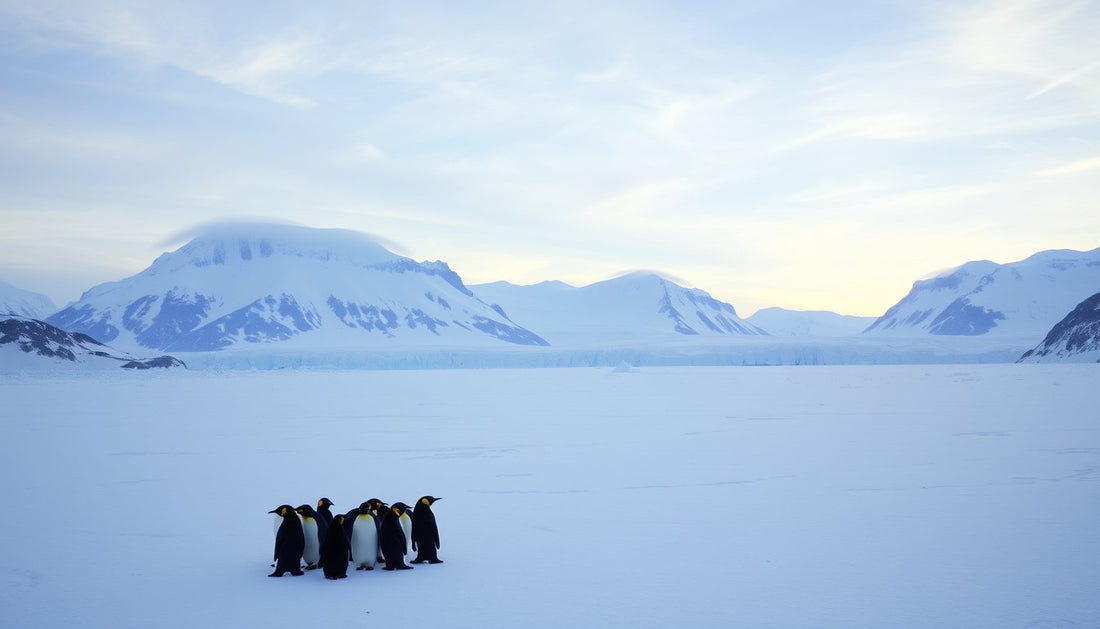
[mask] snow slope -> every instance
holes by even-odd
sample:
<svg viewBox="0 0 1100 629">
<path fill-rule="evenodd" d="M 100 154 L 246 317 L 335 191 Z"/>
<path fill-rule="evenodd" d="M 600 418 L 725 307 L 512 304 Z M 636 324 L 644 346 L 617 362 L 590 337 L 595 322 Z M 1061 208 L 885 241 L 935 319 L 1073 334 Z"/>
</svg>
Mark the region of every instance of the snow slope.
<svg viewBox="0 0 1100 629">
<path fill-rule="evenodd" d="M 48 318 L 50 323 L 67 330 L 81 332 L 124 349 L 147 348 L 177 352 L 200 352 L 267 344 L 316 348 L 320 347 L 368 349 L 377 346 L 546 344 L 539 336 L 512 323 L 504 313 L 482 302 L 468 290 L 444 262 L 417 262 L 393 253 L 363 233 L 255 223 L 231 223 L 208 228 L 178 250 L 160 256 L 148 269 L 127 279 L 100 285 L 86 292 L 79 301 Z"/>
<path fill-rule="evenodd" d="M 37 319 L 43 319 L 58 310 L 57 306 L 47 296 L 18 288 L 0 280 L 0 315 L 10 314 Z"/>
<path fill-rule="evenodd" d="M 915 282 L 910 293 L 871 325 L 867 331 L 882 334 L 988 336 L 1032 338 L 1032 344 L 1042 338 L 1066 313 L 1100 286 L 1100 248 L 1091 251 L 1055 250 L 1039 252 L 1022 261 L 1001 265 L 988 261 L 970 262 L 952 271 L 931 279 Z"/>
<path fill-rule="evenodd" d="M 502 306 L 517 322 L 537 332 L 555 346 L 597 345 L 607 343 L 650 341 L 689 336 L 730 336 L 757 335 L 765 333 L 738 317 L 733 306 L 715 299 L 703 290 L 685 288 L 652 272 L 636 272 L 582 287 L 575 287 L 559 281 L 550 281 L 528 286 L 521 286 L 502 281 L 470 286 L 483 300 Z"/>
<path fill-rule="evenodd" d="M 844 315 L 828 311 L 797 311 L 774 307 L 761 309 L 747 318 L 747 322 L 776 336 L 823 337 L 831 337 L 854 336 L 864 331 L 875 321 L 875 317 L 867 317 Z"/>
<path fill-rule="evenodd" d="M 1040 344 L 1023 355 L 1020 360 L 1084 362 L 1100 362 L 1100 292 L 1082 302 L 1062 320 L 1055 325 Z"/>
<path fill-rule="evenodd" d="M 0 377 L 0 456 L 5 461 L 8 516 L 0 520 L 5 559 L 0 569 L 0 606 L 10 627 L 296 627 L 320 622 L 326 626 L 555 627 L 735 627 L 873 629 L 896 627 L 991 629 L 1100 626 L 1100 506 L 1100 427 L 1095 420 L 1097 365 L 1010 365 L 985 366 L 711 368 L 500 370 L 352 372 L 163 372 L 144 377 Z M 334 583 L 319 574 L 268 579 L 273 537 L 269 509 L 330 497 L 342 511 L 369 497 L 409 502 L 426 493 L 444 497 L 436 506 L 445 563 L 404 572 L 353 573 Z"/>
</svg>

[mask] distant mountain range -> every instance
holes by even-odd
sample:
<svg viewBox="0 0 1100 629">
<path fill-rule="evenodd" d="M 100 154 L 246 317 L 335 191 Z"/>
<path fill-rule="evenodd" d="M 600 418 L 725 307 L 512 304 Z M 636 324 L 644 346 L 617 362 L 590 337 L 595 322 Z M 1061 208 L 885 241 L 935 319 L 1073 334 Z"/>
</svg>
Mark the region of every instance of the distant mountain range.
<svg viewBox="0 0 1100 629">
<path fill-rule="evenodd" d="M 528 286 L 499 282 L 469 286 L 443 261 L 419 262 L 392 252 L 370 236 L 352 231 L 254 223 L 229 223 L 207 228 L 176 250 L 162 254 L 144 272 L 90 288 L 78 301 L 59 310 L 43 296 L 0 283 L 0 309 L 88 337 L 130 353 L 277 349 L 290 352 L 360 352 L 553 347 L 565 349 L 621 348 L 691 343 L 723 344 L 739 338 L 753 346 L 753 363 L 767 362 L 764 339 L 800 338 L 797 344 L 782 343 L 785 357 L 797 346 L 808 362 L 844 353 L 843 339 L 851 338 L 854 355 L 862 355 L 877 343 L 896 355 L 898 338 L 911 348 L 922 339 L 968 338 L 965 351 L 981 357 L 983 346 L 1001 352 L 1016 346 L 1021 352 L 1037 342 L 1100 286 L 1100 249 L 1087 252 L 1060 250 L 1042 252 L 1015 263 L 971 262 L 927 280 L 916 281 L 908 294 L 879 318 L 845 316 L 823 311 L 799 312 L 770 307 L 742 319 L 732 305 L 651 272 L 636 272 L 578 288 L 555 280 Z M 813 338 L 829 339 L 827 354 L 813 354 Z M 937 341 L 936 356 L 950 347 Z M 1062 355 L 1053 348 L 1043 355 Z"/>
<path fill-rule="evenodd" d="M 33 318 L 42 319 L 58 310 L 57 306 L 45 295 L 18 288 L 0 280 L 0 316 L 9 314 Z"/>
<path fill-rule="evenodd" d="M 774 307 L 761 309 L 746 319 L 747 322 L 776 336 L 809 337 L 840 337 L 860 334 L 875 321 L 875 317 L 843 315 L 828 311 L 798 311 Z"/>
<path fill-rule="evenodd" d="M 598 343 L 636 342 L 670 337 L 763 335 L 768 333 L 740 318 L 732 305 L 715 299 L 703 290 L 685 288 L 652 272 L 638 272 L 577 288 L 557 280 L 526 286 L 500 282 L 470 286 L 472 290 L 483 298 L 500 305 L 517 321 L 541 334 L 553 345 L 587 345 Z"/>
<path fill-rule="evenodd" d="M 903 335 L 979 336 L 1041 338 L 1083 299 L 1100 288 L 1100 248 L 1086 252 L 1055 250 L 1040 252 L 1021 261 L 1002 265 L 987 261 L 970 262 L 933 278 L 915 282 L 909 294 L 868 327 L 868 333 Z"/>
</svg>

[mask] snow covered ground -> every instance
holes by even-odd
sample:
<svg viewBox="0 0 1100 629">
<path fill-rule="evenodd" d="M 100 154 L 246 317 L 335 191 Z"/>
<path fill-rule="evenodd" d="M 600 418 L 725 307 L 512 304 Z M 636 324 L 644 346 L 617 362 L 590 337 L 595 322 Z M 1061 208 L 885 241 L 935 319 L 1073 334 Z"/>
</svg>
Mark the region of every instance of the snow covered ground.
<svg viewBox="0 0 1100 629">
<path fill-rule="evenodd" d="M 1022 628 L 1100 627 L 1100 433 L 1097 365 L 1006 365 L 813 366 L 607 369 L 199 372 L 3 376 L 0 380 L 0 455 L 4 459 L 6 517 L 0 520 L 0 603 L 6 627 L 262 627 L 337 626 L 542 627 Z M 404 572 L 352 572 L 344 581 L 326 581 L 318 571 L 299 577 L 268 578 L 273 538 L 271 508 L 331 497 L 341 512 L 370 497 L 411 502 L 424 493 L 436 495 L 444 563 Z"/>
</svg>

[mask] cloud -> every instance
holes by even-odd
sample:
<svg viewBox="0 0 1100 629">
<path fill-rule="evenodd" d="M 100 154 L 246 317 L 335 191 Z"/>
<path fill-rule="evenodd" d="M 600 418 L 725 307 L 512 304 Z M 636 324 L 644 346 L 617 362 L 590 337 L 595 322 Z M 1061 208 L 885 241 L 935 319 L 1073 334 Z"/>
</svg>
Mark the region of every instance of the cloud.
<svg viewBox="0 0 1100 629">
<path fill-rule="evenodd" d="M 1042 170 L 1036 173 L 1039 177 L 1052 177 L 1076 174 L 1093 170 L 1100 169 L 1100 157 L 1093 157 L 1084 159 L 1076 160 L 1059 166 Z"/>
<path fill-rule="evenodd" d="M 311 5 L 219 3 L 39 0 L 0 7 L 0 28 L 9 42 L 0 53 L 37 62 L 58 95 L 36 102 L 31 89 L 0 120 L 9 155 L 28 155 L 38 140 L 43 171 L 73 155 L 104 162 L 89 187 L 19 188 L 26 198 L 65 193 L 73 205 L 109 199 L 136 209 L 157 200 L 171 226 L 208 216 L 310 216 L 309 221 L 389 232 L 434 256 L 449 250 L 457 259 L 535 255 L 539 264 L 486 264 L 484 274 L 564 265 L 579 274 L 659 266 L 683 276 L 719 278 L 735 291 L 753 276 L 781 291 L 783 280 L 761 266 L 781 263 L 784 251 L 810 246 L 824 283 L 842 259 L 813 240 L 823 233 L 854 252 L 842 257 L 853 267 L 858 255 L 919 255 L 899 248 L 918 247 L 948 259 L 913 262 L 922 270 L 958 263 L 950 255 L 997 240 L 1035 242 L 1058 227 L 1034 207 L 1082 215 L 1096 202 L 1076 173 L 1092 174 L 1100 106 L 1097 3 L 1072 0 L 1022 0 L 909 3 L 854 2 L 839 11 L 779 3 L 717 3 L 686 11 L 671 5 L 627 3 L 482 3 L 473 8 L 452 3 Z M 992 234 L 987 219 L 999 213 L 1012 230 L 947 246 L 945 234 Z M 70 67 L 43 68 L 56 58 L 77 59 Z M 80 96 L 110 94 L 93 106 Z M 79 75 L 90 66 L 103 75 Z"/>
</svg>

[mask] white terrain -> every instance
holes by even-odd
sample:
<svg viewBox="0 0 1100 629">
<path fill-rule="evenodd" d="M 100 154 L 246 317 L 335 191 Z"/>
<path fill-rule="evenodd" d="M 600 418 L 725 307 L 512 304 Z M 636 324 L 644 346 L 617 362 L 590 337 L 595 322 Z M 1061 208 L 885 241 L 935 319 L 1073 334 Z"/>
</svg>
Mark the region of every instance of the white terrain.
<svg viewBox="0 0 1100 629">
<path fill-rule="evenodd" d="M 587 627 L 959 628 L 982 629 L 1100 627 L 1100 502 L 1100 425 L 1096 420 L 1097 365 L 1002 364 L 820 367 L 224 372 L 184 371 L 8 375 L 0 379 L 0 453 L 6 465 L 8 517 L 0 519 L 6 561 L 0 569 L 0 606 L 10 627 L 298 627 L 302 626 Z M 402 572 L 352 572 L 342 581 L 326 581 L 318 571 L 270 579 L 273 539 L 270 509 L 331 498 L 340 513 L 371 497 L 410 503 L 426 493 L 443 498 L 435 506 L 444 563 Z"/>
</svg>

